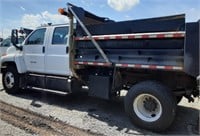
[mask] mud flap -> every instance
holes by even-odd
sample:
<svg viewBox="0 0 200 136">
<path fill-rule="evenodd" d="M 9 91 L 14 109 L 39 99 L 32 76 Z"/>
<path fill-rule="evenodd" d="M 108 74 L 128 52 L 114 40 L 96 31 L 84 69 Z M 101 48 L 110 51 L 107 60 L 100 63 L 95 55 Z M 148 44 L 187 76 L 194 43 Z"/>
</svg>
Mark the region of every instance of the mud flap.
<svg viewBox="0 0 200 136">
<path fill-rule="evenodd" d="M 109 100 L 108 99 L 110 98 L 111 82 L 111 78 L 107 76 L 89 76 L 89 96 L 100 98 Z"/>
</svg>

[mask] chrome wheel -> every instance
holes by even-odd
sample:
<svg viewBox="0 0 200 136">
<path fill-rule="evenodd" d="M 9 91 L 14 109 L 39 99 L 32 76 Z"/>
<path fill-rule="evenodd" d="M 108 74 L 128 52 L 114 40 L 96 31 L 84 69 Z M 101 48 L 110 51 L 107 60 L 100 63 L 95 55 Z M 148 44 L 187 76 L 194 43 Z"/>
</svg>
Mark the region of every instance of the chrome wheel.
<svg viewBox="0 0 200 136">
<path fill-rule="evenodd" d="M 14 87 L 14 82 L 15 84 L 14 77 L 13 73 L 9 72 L 8 71 L 5 75 L 4 80 L 5 86 L 10 89 Z"/>
<path fill-rule="evenodd" d="M 137 116 L 142 120 L 148 122 L 152 122 L 156 121 L 161 117 L 162 113 L 162 107 L 160 102 L 157 98 L 152 95 L 148 94 L 139 94 L 141 95 L 137 96 L 133 102 L 133 109 Z"/>
</svg>

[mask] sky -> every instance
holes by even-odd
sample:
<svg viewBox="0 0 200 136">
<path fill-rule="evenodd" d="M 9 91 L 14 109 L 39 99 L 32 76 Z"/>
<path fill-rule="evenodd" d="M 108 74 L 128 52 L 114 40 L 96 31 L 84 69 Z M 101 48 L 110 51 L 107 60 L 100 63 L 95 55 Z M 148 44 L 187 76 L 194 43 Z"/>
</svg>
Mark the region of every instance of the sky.
<svg viewBox="0 0 200 136">
<path fill-rule="evenodd" d="M 200 20 L 200 0 L 0 0 L 0 37 L 5 38 L 10 35 L 12 29 L 16 28 L 18 29 L 21 27 L 31 28 L 33 29 L 42 24 L 50 23 L 57 24 L 67 23 L 68 21 L 67 17 L 58 14 L 58 8 L 64 8 L 68 2 L 81 7 L 99 16 L 107 17 L 116 21 L 132 20 L 137 19 L 156 17 L 163 16 L 178 14 L 186 14 L 186 22 L 192 22 Z"/>
</svg>

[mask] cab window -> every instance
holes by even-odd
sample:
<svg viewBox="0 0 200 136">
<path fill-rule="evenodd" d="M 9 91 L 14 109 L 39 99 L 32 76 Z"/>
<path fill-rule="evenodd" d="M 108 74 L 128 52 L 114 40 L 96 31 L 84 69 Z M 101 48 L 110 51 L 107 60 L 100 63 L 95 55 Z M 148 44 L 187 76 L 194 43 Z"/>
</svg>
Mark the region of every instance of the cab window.
<svg viewBox="0 0 200 136">
<path fill-rule="evenodd" d="M 46 28 L 41 28 L 43 29 L 39 29 L 32 33 L 32 35 L 27 39 L 26 44 L 27 45 L 42 45 L 44 43 L 44 39 L 46 30 Z"/>
<path fill-rule="evenodd" d="M 67 44 L 68 36 L 68 27 L 58 27 L 54 29 L 53 37 L 52 41 L 52 45 L 60 44 L 63 45 Z"/>
</svg>

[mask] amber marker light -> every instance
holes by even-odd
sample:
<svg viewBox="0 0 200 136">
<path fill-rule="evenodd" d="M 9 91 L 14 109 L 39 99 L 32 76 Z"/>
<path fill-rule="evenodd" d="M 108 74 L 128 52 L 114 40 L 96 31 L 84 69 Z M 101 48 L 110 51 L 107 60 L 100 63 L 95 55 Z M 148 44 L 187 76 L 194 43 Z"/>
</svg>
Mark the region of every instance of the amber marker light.
<svg viewBox="0 0 200 136">
<path fill-rule="evenodd" d="M 63 14 L 64 16 L 65 12 L 63 8 L 59 8 L 58 11 L 62 16 Z"/>
</svg>

